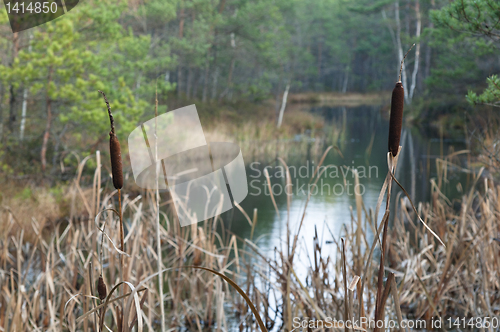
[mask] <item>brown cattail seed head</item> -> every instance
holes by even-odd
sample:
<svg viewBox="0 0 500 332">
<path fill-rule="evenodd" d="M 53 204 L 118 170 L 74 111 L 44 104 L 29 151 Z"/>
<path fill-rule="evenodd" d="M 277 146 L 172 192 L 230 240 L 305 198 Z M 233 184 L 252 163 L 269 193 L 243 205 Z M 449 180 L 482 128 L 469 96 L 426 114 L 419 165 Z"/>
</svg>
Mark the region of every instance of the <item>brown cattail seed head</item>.
<svg viewBox="0 0 500 332">
<path fill-rule="evenodd" d="M 391 107 L 389 129 L 388 149 L 392 154 L 395 158 L 399 150 L 399 148 L 402 126 L 403 119 L 404 99 L 404 90 L 403 86 L 401 82 L 397 82 L 393 90 L 392 94 Z"/>
<path fill-rule="evenodd" d="M 98 281 L 98 285 L 97 290 L 98 288 L 98 294 L 101 301 L 105 301 L 104 300 L 107 296 L 107 288 L 105 283 L 104 282 L 102 275 L 100 275 Z"/>
<path fill-rule="evenodd" d="M 121 189 L 123 186 L 123 176 L 122 165 L 121 150 L 119 141 L 116 135 L 112 132 L 110 132 L 110 147 L 111 163 L 113 180 L 113 184 L 116 189 Z"/>
<path fill-rule="evenodd" d="M 200 249 L 196 248 L 194 249 L 193 260 L 193 265 L 196 266 L 200 266 L 202 263 L 202 253 Z"/>
<path fill-rule="evenodd" d="M 120 144 L 117 137 L 116 138 L 114 123 L 114 119 L 112 114 L 110 105 L 103 91 L 98 90 L 99 93 L 101 93 L 105 101 L 107 108 L 110 121 L 111 130 L 109 134 L 110 136 L 110 148 L 111 162 L 112 170 L 113 182 L 115 189 L 121 189 L 123 186 L 123 176 L 121 155 L 121 151 Z"/>
</svg>

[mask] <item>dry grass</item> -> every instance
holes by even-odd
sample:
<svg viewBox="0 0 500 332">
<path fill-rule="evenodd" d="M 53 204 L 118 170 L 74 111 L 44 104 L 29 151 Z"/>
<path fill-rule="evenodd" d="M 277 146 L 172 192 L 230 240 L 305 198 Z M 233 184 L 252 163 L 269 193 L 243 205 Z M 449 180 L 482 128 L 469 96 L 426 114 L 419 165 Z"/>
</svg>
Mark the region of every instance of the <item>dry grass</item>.
<svg viewBox="0 0 500 332">
<path fill-rule="evenodd" d="M 205 135 L 208 142 L 233 142 L 238 143 L 245 158 L 263 160 L 275 159 L 278 155 L 287 155 L 291 149 L 300 149 L 302 146 L 311 145 L 311 151 L 319 155 L 327 142 L 337 141 L 341 131 L 340 126 L 325 124 L 324 120 L 321 116 L 291 107 L 285 113 L 284 117 L 286 121 L 282 127 L 277 129 L 274 121 L 271 116 L 259 120 L 253 119 L 236 126 L 226 121 L 215 122 L 208 124 L 205 130 Z"/>
<path fill-rule="evenodd" d="M 358 194 L 351 221 L 346 223 L 342 238 L 331 236 L 336 254 L 329 256 L 317 234 L 314 239 L 314 248 L 308 248 L 310 261 L 306 280 L 297 276 L 298 252 L 301 242 L 301 228 L 293 231 L 288 225 L 286 235 L 273 257 L 264 257 L 251 237 L 242 242 L 225 229 L 218 218 L 183 228 L 169 216 L 170 202 L 163 193 L 160 238 L 165 269 L 163 278 L 164 298 L 159 297 L 156 245 L 156 192 L 147 190 L 137 197 L 123 196 L 123 214 L 125 225 L 125 255 L 119 254 L 119 219 L 110 209 L 117 206 L 116 193 L 100 190 L 99 182 L 82 183 L 79 174 L 68 190 L 70 201 L 68 223 L 59 224 L 49 235 L 41 232 L 45 222 L 40 213 L 48 202 L 41 200 L 37 210 L 16 212 L 16 200 L 3 200 L 0 221 L 4 228 L 0 234 L 0 331 L 98 331 L 101 318 L 106 330 L 158 331 L 160 326 L 160 305 L 164 302 L 167 328 L 195 330 L 213 329 L 226 330 L 235 325 L 253 330 L 258 329 L 255 317 L 242 297 L 218 276 L 185 266 L 201 266 L 218 271 L 236 281 L 249 297 L 269 330 L 293 330 L 293 317 L 309 317 L 316 320 L 374 317 L 378 301 L 380 317 L 397 320 L 419 318 L 429 320 L 433 317 L 493 317 L 499 314 L 500 243 L 496 239 L 500 231 L 500 187 L 478 174 L 473 175 L 474 184 L 457 205 L 451 202 L 439 192 L 456 154 L 438 162 L 439 176 L 433 181 L 432 201 L 418 206 L 419 213 L 427 224 L 444 240 L 446 247 L 439 244 L 419 222 L 400 194 L 395 195 L 394 224 L 387 229 L 387 248 L 381 282 L 379 282 L 380 240 L 370 234 L 379 234 L 384 220 L 377 220 L 390 179 L 388 175 L 377 207 L 366 207 Z M 135 299 L 126 294 L 124 300 L 116 300 L 121 271 L 127 283 L 126 292 L 136 293 Z M 109 292 L 103 306 L 96 289 L 101 272 Z M 91 220 L 78 218 L 76 204 L 82 204 Z M 258 221 L 256 209 L 247 219 L 253 230 Z M 24 235 L 31 231 L 35 236 L 28 241 Z M 123 272 L 120 267 L 120 256 L 124 258 Z M 96 168 L 95 178 L 100 177 L 100 168 Z M 322 175 L 317 173 L 311 181 L 315 181 Z M 82 160 L 78 175 L 85 166 Z"/>
<path fill-rule="evenodd" d="M 298 93 L 289 95 L 289 99 L 290 103 L 295 104 L 300 103 L 317 104 L 325 106 L 344 106 L 355 107 L 365 105 L 380 105 L 386 103 L 390 96 L 390 91 L 381 91 L 383 92 L 371 93 L 344 93 L 346 94 L 338 93 L 328 92 L 322 93 Z"/>
</svg>

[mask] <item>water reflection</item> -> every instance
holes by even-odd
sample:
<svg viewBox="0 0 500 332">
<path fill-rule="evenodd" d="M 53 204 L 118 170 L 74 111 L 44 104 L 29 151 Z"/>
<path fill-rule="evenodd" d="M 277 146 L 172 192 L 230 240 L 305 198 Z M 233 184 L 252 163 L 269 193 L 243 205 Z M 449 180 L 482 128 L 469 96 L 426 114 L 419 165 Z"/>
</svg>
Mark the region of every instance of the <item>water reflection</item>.
<svg viewBox="0 0 500 332">
<path fill-rule="evenodd" d="M 249 186 L 249 195 L 240 205 L 251 215 L 255 207 L 258 211 L 258 219 L 254 236 L 263 254 L 272 255 L 274 248 L 285 244 L 279 239 L 285 239 L 287 218 L 290 220 L 291 232 L 295 231 L 304 217 L 303 226 L 301 230 L 302 248 L 311 252 L 315 226 L 318 230 L 320 240 L 325 242 L 334 238 L 338 240 L 344 226 L 351 227 L 351 213 L 356 216 L 353 169 L 359 172 L 360 187 L 366 209 L 375 209 L 382 185 L 387 173 L 387 146 L 388 120 L 383 115 L 380 107 L 364 106 L 355 108 L 335 107 L 312 107 L 311 112 L 321 115 L 331 130 L 337 130 L 336 135 L 324 135 L 330 139 L 321 142 L 309 139 L 304 145 L 304 134 L 300 139 L 278 142 L 279 145 L 287 145 L 287 155 L 281 155 L 290 168 L 293 196 L 288 209 L 285 191 L 287 185 L 282 165 L 279 160 L 244 156 Z M 405 187 L 415 203 L 429 200 L 430 190 L 430 179 L 436 176 L 436 159 L 450 152 L 465 149 L 465 140 L 444 140 L 428 131 L 404 127 L 402 135 L 401 145 L 403 146 L 396 175 L 401 184 Z M 231 223 L 231 231 L 243 238 L 249 238 L 251 227 L 239 210 L 223 216 L 224 220 Z M 327 155 L 323 164 L 330 166 L 318 181 L 316 188 L 308 186 L 313 173 L 323 153 L 329 145 L 336 145 L 339 149 L 332 149 Z M 449 177 L 444 187 L 444 193 L 450 197 L 456 197 L 460 194 L 457 190 L 458 181 L 465 186 L 466 174 L 456 173 Z M 264 169 L 268 170 L 279 214 L 275 210 L 264 173 Z M 313 190 L 305 215 L 303 215 L 308 189 Z M 392 195 L 396 194 L 399 188 L 395 188 Z M 380 211 L 379 221 L 382 215 Z"/>
</svg>

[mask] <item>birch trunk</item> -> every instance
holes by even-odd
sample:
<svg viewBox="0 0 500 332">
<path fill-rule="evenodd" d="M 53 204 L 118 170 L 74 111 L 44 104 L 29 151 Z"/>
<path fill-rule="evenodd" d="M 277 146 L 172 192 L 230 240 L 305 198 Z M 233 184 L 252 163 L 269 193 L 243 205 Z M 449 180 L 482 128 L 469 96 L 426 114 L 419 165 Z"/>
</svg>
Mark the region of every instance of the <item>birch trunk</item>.
<svg viewBox="0 0 500 332">
<path fill-rule="evenodd" d="M 26 118 L 27 108 L 28 88 L 24 87 L 23 95 L 22 112 L 20 128 L 20 141 L 23 141 L 24 137 Z M 31 32 L 29 35 L 29 44 L 28 51 L 30 54 L 32 50 L 32 46 L 31 42 L 33 38 L 33 34 Z"/>
<path fill-rule="evenodd" d="M 425 59 L 425 63 L 424 76 L 425 78 L 429 77 L 430 73 L 430 66 L 432 50 L 431 45 L 430 47 L 429 42 L 427 42 L 426 52 Z M 431 9 L 434 9 L 435 7 L 435 1 L 433 0 L 431 0 Z M 431 31 L 434 27 L 432 20 L 429 23 L 429 27 Z"/>
<path fill-rule="evenodd" d="M 46 124 L 45 133 L 44 131 L 41 153 L 41 157 L 42 171 L 45 172 L 46 168 L 46 155 L 50 133 L 51 127 L 52 116 L 51 101 L 48 91 L 47 90 L 46 101 L 47 117 Z M 49 74 L 47 84 L 47 88 L 50 86 L 51 82 L 52 70 L 54 69 L 50 68 L 49 70 Z"/>
<path fill-rule="evenodd" d="M 16 95 L 15 90 L 13 85 L 11 83 L 9 90 L 10 94 L 9 107 L 9 118 L 8 127 L 10 132 L 13 132 L 14 128 L 14 123 L 16 119 L 15 107 L 16 101 Z M 19 45 L 19 32 L 14 32 L 12 38 L 13 45 L 12 52 L 12 60 L 11 65 L 13 64 L 18 55 Z"/>
<path fill-rule="evenodd" d="M 25 126 L 26 119 L 27 107 L 28 90 L 25 86 L 23 93 L 22 112 L 20 127 L 20 141 L 23 141 L 24 138 Z"/>
<path fill-rule="evenodd" d="M 282 123 L 284 112 L 284 111 L 286 107 L 287 99 L 290 86 L 291 85 L 287 84 L 285 91 L 283 95 L 282 103 L 281 108 L 279 114 L 278 122 L 277 124 L 277 128 L 280 128 Z"/>
<path fill-rule="evenodd" d="M 401 41 L 401 25 L 399 11 L 399 0 L 395 1 L 395 6 L 396 28 L 397 26 L 396 33 L 396 40 L 398 48 L 399 62 L 400 64 L 403 59 L 404 56 Z M 407 81 L 406 68 L 404 63 L 403 62 L 402 71 L 402 82 L 404 87 L 408 86 L 407 85 Z M 404 88 L 404 93 L 405 101 L 408 102 L 408 89 Z M 398 64 L 398 72 L 399 74 L 399 69 L 400 67 Z"/>
<path fill-rule="evenodd" d="M 415 7 L 416 16 L 417 20 L 416 31 L 416 40 L 417 38 L 415 53 L 415 58 L 414 67 L 412 75 L 412 81 L 409 94 L 409 101 L 411 102 L 412 98 L 413 98 L 416 85 L 417 75 L 419 69 L 420 51 L 421 45 L 420 41 L 421 29 L 421 20 L 420 5 L 419 0 L 416 0 Z"/>
</svg>

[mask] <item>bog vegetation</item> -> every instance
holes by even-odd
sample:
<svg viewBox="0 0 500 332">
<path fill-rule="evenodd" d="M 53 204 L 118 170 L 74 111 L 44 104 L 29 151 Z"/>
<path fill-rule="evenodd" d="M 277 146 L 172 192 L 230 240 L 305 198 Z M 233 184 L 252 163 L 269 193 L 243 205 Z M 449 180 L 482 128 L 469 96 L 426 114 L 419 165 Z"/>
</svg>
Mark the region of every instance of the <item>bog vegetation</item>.
<svg viewBox="0 0 500 332">
<path fill-rule="evenodd" d="M 105 141 L 105 114 L 101 110 L 100 96 L 95 90 L 104 90 L 114 101 L 115 117 L 121 124 L 118 135 L 127 135 L 140 120 L 145 120 L 154 103 L 154 93 L 157 84 L 160 113 L 196 101 L 206 122 L 225 120 L 233 124 L 245 122 L 254 116 L 255 102 L 269 101 L 266 120 L 276 122 L 283 93 L 288 86 L 291 94 L 302 92 L 371 92 L 390 91 L 399 70 L 398 62 L 411 44 L 416 43 L 414 53 L 410 54 L 403 69 L 401 80 L 405 88 L 405 102 L 413 105 L 410 117 L 418 122 L 435 122 L 444 117 L 449 128 L 464 126 L 463 110 L 470 109 L 464 97 L 468 93 L 469 102 L 498 103 L 498 44 L 500 33 L 498 24 L 500 8 L 497 1 L 489 0 L 448 2 L 439 0 L 378 1 L 316 0 L 305 1 L 233 0 L 208 1 L 186 0 L 149 0 L 145 1 L 103 0 L 82 1 L 70 12 L 54 21 L 27 31 L 12 34 L 4 7 L 0 8 L 0 135 L 2 146 L 0 161 L 3 169 L 12 173 L 30 174 L 42 170 L 45 176 L 56 176 L 61 161 L 77 166 L 69 155 L 72 150 L 85 155 L 95 152 Z"/>
<path fill-rule="evenodd" d="M 401 193 L 392 198 L 397 203 L 391 212 L 386 204 L 384 218 L 377 220 L 387 191 L 387 201 L 393 179 L 389 173 L 381 190 L 377 206 L 365 206 L 362 196 L 356 196 L 356 211 L 340 235 L 316 233 L 307 271 L 297 272 L 297 253 L 302 223 L 297 230 L 287 226 L 286 239 L 271 258 L 259 251 L 258 238 L 240 239 L 224 228 L 219 218 L 182 228 L 168 213 L 171 201 L 148 189 L 133 198 L 124 191 L 121 211 L 127 232 L 121 248 L 119 200 L 117 191 L 109 186 L 101 187 L 104 162 L 99 152 L 79 162 L 78 173 L 66 191 L 71 203 L 67 221 L 50 228 L 35 215 L 28 219 L 29 212 L 21 215 L 4 205 L 1 213 L 2 227 L 0 264 L 1 268 L 0 327 L 4 331 L 159 331 L 163 320 L 167 329 L 186 328 L 190 330 L 228 329 L 292 330 L 296 325 L 295 317 L 308 317 L 318 324 L 329 317 L 339 320 L 381 317 L 396 321 L 419 319 L 430 323 L 433 318 L 498 317 L 500 303 L 498 277 L 500 247 L 498 238 L 500 205 L 500 187 L 482 176 L 483 169 L 470 176 L 474 184 L 458 203 L 452 204 L 441 192 L 441 185 L 447 181 L 448 168 L 455 165 L 458 153 L 436 161 L 442 166 L 432 188 L 432 202 L 418 205 L 417 209 L 426 225 L 437 232 L 435 237 L 422 224 Z M 242 210 L 253 230 L 259 222 L 258 207 L 252 212 Z M 94 176 L 83 180 L 82 174 L 91 158 L 96 161 Z M 323 254 L 326 239 L 336 247 L 336 255 Z M 168 203 L 166 213 L 158 210 L 159 198 Z M 158 283 L 158 257 L 162 257 L 160 267 L 163 275 Z M 394 215 L 394 223 L 388 228 L 389 212 Z M 219 273 L 238 285 L 224 282 Z M 316 181 L 322 176 L 319 171 L 310 181 Z M 162 251 L 157 251 L 157 235 Z M 383 240 L 371 234 L 383 234 Z M 324 154 L 335 152 L 330 147 Z M 361 324 L 360 328 L 374 328 Z M 380 246 L 386 247 L 383 255 Z"/>
<path fill-rule="evenodd" d="M 108 0 L 83 2 L 62 18 L 32 30 L 11 34 L 3 7 L 0 11 L 0 147 L 1 184 L 0 209 L 0 331 L 45 331 L 294 330 L 297 316 L 319 323 L 329 318 L 358 321 L 363 317 L 396 321 L 421 319 L 429 326 L 434 318 L 498 317 L 500 310 L 500 218 L 498 118 L 487 112 L 499 104 L 498 54 L 500 5 L 494 0 L 458 1 L 318 1 L 162 0 L 134 1 Z M 351 92 L 386 93 L 401 72 L 392 97 L 387 174 L 375 206 L 367 206 L 359 193 L 341 234 L 316 231 L 305 269 L 299 270 L 298 253 L 308 204 L 304 204 L 298 229 L 288 223 L 284 237 L 272 256 L 262 253 L 253 232 L 259 223 L 259 205 L 249 212 L 238 206 L 252 230 L 249 238 L 239 238 L 219 217 L 181 228 L 173 213 L 169 194 L 151 190 L 139 190 L 130 182 L 124 137 L 141 121 L 190 102 L 196 102 L 210 140 L 229 137 L 241 143 L 243 152 L 276 154 L 275 161 L 287 169 L 285 153 L 276 142 L 307 130 L 333 136 L 340 132 L 312 114 L 288 108 L 282 128 L 276 129 L 283 94 L 296 94 L 289 99 L 309 102 Z M 406 118 L 442 120 L 460 127 L 473 126 L 474 150 L 460 151 L 436 159 L 438 174 L 432 181 L 431 202 L 409 202 L 395 177 L 404 105 Z M 453 169 L 468 172 L 471 184 L 459 200 L 449 200 L 441 191 Z M 342 151 L 331 145 L 315 163 L 317 170 L 309 181 L 319 180 L 325 155 Z M 472 108 L 487 115 L 477 117 L 472 113 L 461 123 L 455 115 Z M 467 154 L 469 169 L 461 169 L 458 157 Z M 287 195 L 287 214 L 279 217 L 288 220 L 293 195 Z M 404 51 L 415 42 L 415 48 L 403 65 Z M 335 255 L 325 253 L 326 242 L 335 247 Z M 356 329 L 384 330 L 360 323 Z M 254 141 L 271 141 L 277 144 L 250 144 Z"/>
</svg>

